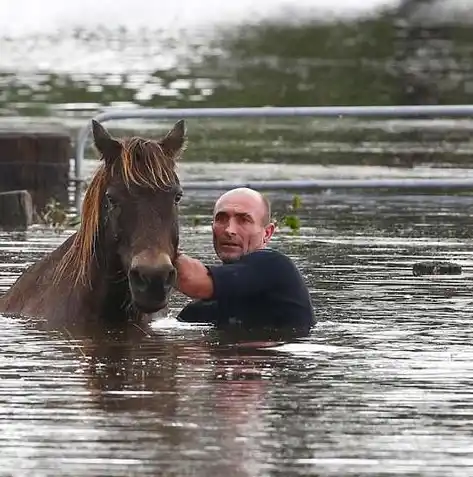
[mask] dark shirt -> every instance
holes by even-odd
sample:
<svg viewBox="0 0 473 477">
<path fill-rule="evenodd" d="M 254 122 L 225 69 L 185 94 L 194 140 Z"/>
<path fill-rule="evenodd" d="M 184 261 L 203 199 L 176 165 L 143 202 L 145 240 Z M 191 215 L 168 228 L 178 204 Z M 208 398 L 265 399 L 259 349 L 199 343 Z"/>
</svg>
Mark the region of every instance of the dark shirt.
<svg viewBox="0 0 473 477">
<path fill-rule="evenodd" d="M 269 248 L 265 248 L 242 256 L 237 262 L 207 267 L 214 284 L 214 293 L 210 299 L 194 301 L 186 306 L 178 316 L 178 321 L 198 323 L 211 323 L 218 326 L 239 325 L 247 328 L 256 327 L 279 328 L 299 328 L 310 329 L 314 324 L 314 314 L 308 289 L 299 271 L 291 259 L 282 253 Z"/>
</svg>

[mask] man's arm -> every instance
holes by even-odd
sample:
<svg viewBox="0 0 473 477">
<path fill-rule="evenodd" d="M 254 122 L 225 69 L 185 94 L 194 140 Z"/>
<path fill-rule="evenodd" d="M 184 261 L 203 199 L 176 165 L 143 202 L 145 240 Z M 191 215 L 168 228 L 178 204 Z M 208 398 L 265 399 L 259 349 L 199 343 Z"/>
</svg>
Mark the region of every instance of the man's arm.
<svg viewBox="0 0 473 477">
<path fill-rule="evenodd" d="M 181 253 L 175 262 L 175 266 L 177 270 L 177 289 L 182 293 L 192 298 L 205 299 L 211 298 L 214 292 L 214 288 L 213 281 L 206 266 L 198 260 Z"/>
<path fill-rule="evenodd" d="M 270 252 L 258 251 L 243 257 L 236 263 L 206 267 L 203 263 L 181 253 L 175 263 L 178 275 L 177 286 L 178 290 L 191 298 L 214 299 L 244 298 L 251 295 L 255 295 L 271 288 L 285 276 L 288 264 L 281 257 Z"/>
</svg>

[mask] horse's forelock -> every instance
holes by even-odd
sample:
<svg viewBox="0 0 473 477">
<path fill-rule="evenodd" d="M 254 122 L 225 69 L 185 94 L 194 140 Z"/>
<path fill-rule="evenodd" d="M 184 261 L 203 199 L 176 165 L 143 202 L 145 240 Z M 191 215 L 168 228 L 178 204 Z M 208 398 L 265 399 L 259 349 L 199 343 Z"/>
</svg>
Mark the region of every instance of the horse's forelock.
<svg viewBox="0 0 473 477">
<path fill-rule="evenodd" d="M 160 189 L 172 187 L 177 181 L 177 175 L 175 171 L 176 163 L 176 157 L 165 153 L 159 142 L 145 139 L 137 137 L 133 137 L 123 143 L 123 149 L 120 163 L 116 164 L 121 170 L 123 181 L 128 188 L 133 184 L 154 189 Z"/>
</svg>

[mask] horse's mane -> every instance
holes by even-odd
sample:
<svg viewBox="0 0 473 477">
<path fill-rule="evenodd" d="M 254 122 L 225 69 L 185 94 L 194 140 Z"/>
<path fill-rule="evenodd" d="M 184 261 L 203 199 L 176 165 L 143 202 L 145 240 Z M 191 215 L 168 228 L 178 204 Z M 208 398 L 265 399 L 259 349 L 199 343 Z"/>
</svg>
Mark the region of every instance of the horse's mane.
<svg viewBox="0 0 473 477">
<path fill-rule="evenodd" d="M 80 228 L 76 234 L 70 247 L 66 252 L 56 267 L 55 280 L 57 281 L 67 273 L 73 284 L 90 282 L 90 267 L 95 249 L 100 222 L 101 204 L 109 182 L 110 178 L 118 172 L 127 188 L 134 184 L 143 187 L 154 189 L 162 189 L 174 186 L 177 181 L 177 175 L 175 171 L 176 157 L 166 154 L 158 142 L 137 137 L 119 140 L 122 146 L 122 153 L 111 166 L 107 165 L 102 156 L 101 162 L 88 187 L 83 199 Z"/>
</svg>

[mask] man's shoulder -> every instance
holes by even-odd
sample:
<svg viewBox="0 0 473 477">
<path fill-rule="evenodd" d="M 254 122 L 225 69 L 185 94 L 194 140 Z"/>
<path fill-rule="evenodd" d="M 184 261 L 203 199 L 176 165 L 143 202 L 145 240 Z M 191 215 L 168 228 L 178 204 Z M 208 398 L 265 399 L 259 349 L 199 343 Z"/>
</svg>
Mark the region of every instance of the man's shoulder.
<svg viewBox="0 0 473 477">
<path fill-rule="evenodd" d="M 269 260 L 292 261 L 287 255 L 282 252 L 270 247 L 264 247 L 266 248 L 259 249 L 247 254 L 242 256 L 241 260 Z"/>
<path fill-rule="evenodd" d="M 304 282 L 301 272 L 292 258 L 290 258 L 287 254 L 272 248 L 267 247 L 253 252 L 245 256 L 240 259 L 253 269 L 257 270 L 259 275 L 263 274 L 274 278 L 273 283 L 285 284 L 284 286 L 291 282 L 295 285 Z"/>
<path fill-rule="evenodd" d="M 283 266 L 292 268 L 296 269 L 296 265 L 290 257 L 284 253 L 273 248 L 268 247 L 261 249 L 257 250 L 245 255 L 241 259 L 242 261 L 258 263 L 259 264 L 268 264 L 268 266 L 277 266 L 275 267 Z"/>
</svg>

